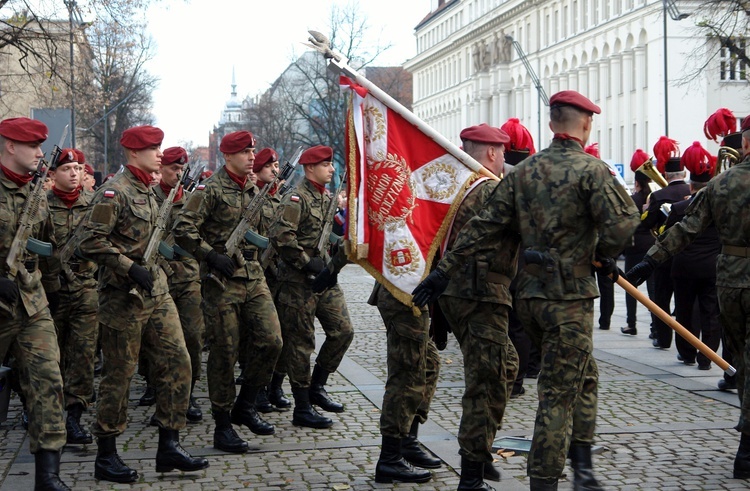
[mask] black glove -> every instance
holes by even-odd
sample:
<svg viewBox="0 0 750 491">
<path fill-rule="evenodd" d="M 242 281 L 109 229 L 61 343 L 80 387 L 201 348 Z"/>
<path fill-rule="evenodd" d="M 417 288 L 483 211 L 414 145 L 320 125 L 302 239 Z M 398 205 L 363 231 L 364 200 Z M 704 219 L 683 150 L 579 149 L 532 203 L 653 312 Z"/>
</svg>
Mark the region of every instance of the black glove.
<svg viewBox="0 0 750 491">
<path fill-rule="evenodd" d="M 153 287 L 153 279 L 149 271 L 145 268 L 141 266 L 136 263 L 134 263 L 128 271 L 128 277 L 132 280 L 145 291 L 150 293 Z"/>
<path fill-rule="evenodd" d="M 60 292 L 50 292 L 46 294 L 48 302 L 48 307 L 52 316 L 56 313 L 59 307 L 60 303 Z"/>
<path fill-rule="evenodd" d="M 211 250 L 205 257 L 206 262 L 210 267 L 218 272 L 227 279 L 232 278 L 236 269 L 236 266 L 234 260 L 225 254 L 218 254 L 215 250 Z"/>
<path fill-rule="evenodd" d="M 412 292 L 414 305 L 418 307 L 422 307 L 437 300 L 447 287 L 449 282 L 449 277 L 444 273 L 438 269 L 434 269 Z"/>
<path fill-rule="evenodd" d="M 612 281 L 616 282 L 619 277 L 619 270 L 616 263 L 615 259 L 610 257 L 597 255 L 596 260 L 600 265 L 595 268 L 598 274 L 605 276 L 611 276 Z"/>
<path fill-rule="evenodd" d="M 626 273 L 626 279 L 636 287 L 646 281 L 651 275 L 655 269 L 658 263 L 649 256 L 647 254 L 642 261 L 637 264 Z"/>
<path fill-rule="evenodd" d="M 0 299 L 11 305 L 15 305 L 18 300 L 19 294 L 19 290 L 17 285 L 15 281 L 4 277 L 0 279 Z"/>
<path fill-rule="evenodd" d="M 544 254 L 538 251 L 533 250 L 529 249 L 523 250 L 523 258 L 526 264 L 536 264 L 543 265 L 545 262 L 545 258 Z"/>
<path fill-rule="evenodd" d="M 332 272 L 326 267 L 316 276 L 312 283 L 312 289 L 314 293 L 320 293 L 336 285 L 337 281 L 337 274 Z"/>
<path fill-rule="evenodd" d="M 326 267 L 325 262 L 322 257 L 315 256 L 311 258 L 309 262 L 302 268 L 306 271 L 317 275 L 322 272 L 325 267 Z"/>
</svg>

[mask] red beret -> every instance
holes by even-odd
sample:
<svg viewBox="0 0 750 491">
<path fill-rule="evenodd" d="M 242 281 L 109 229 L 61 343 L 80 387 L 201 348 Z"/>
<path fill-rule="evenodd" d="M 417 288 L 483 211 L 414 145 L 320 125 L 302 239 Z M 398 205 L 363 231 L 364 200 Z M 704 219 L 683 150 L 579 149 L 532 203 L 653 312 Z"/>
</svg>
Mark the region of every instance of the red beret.
<svg viewBox="0 0 750 491">
<path fill-rule="evenodd" d="M 75 152 L 77 156 L 77 160 L 79 164 L 85 164 L 85 157 L 84 153 L 80 150 L 78 149 L 74 149 L 74 153 Z"/>
<path fill-rule="evenodd" d="M 567 105 L 575 107 L 583 111 L 592 113 L 601 114 L 601 109 L 587 98 L 578 92 L 570 90 L 567 90 L 556 93 L 549 99 L 550 107 Z"/>
<path fill-rule="evenodd" d="M 266 164 L 278 161 L 279 160 L 278 155 L 273 149 L 266 147 L 256 154 L 255 159 L 253 166 L 253 172 L 259 172 Z"/>
<path fill-rule="evenodd" d="M 95 174 L 94 168 L 90 165 L 89 164 L 85 164 L 84 166 L 85 172 L 86 173 L 92 176 L 96 175 Z"/>
<path fill-rule="evenodd" d="M 466 128 L 460 132 L 460 137 L 462 141 L 467 140 L 480 143 L 495 144 L 504 144 L 510 142 L 510 136 L 500 128 L 492 127 L 482 122 L 482 124 Z"/>
<path fill-rule="evenodd" d="M 77 155 L 74 149 L 70 148 L 62 148 L 60 155 L 57 160 L 58 161 L 54 163 L 54 167 L 58 167 L 65 164 L 74 162 L 78 162 L 77 159 Z"/>
<path fill-rule="evenodd" d="M 164 150 L 161 165 L 180 164 L 185 164 L 188 160 L 188 156 L 187 151 L 183 148 L 178 146 L 176 147 L 170 147 Z"/>
<path fill-rule="evenodd" d="M 254 136 L 248 131 L 243 130 L 241 131 L 233 132 L 226 135 L 222 138 L 219 149 L 222 153 L 229 154 L 233 154 L 238 153 L 249 147 L 255 147 L 256 142 Z"/>
<path fill-rule="evenodd" d="M 305 150 L 300 157 L 299 164 L 306 165 L 316 164 L 322 162 L 332 161 L 333 155 L 333 151 L 331 147 L 319 145 Z"/>
<path fill-rule="evenodd" d="M 34 143 L 46 140 L 48 136 L 48 129 L 46 125 L 40 121 L 22 117 L 18 118 L 11 118 L 3 120 L 0 124 L 0 135 L 8 139 L 24 143 Z"/>
<path fill-rule="evenodd" d="M 145 125 L 130 128 L 124 131 L 120 140 L 120 144 L 124 147 L 131 150 L 142 150 L 154 146 L 160 146 L 164 137 L 164 133 L 161 129 L 151 126 Z"/>
<path fill-rule="evenodd" d="M 743 118 L 740 131 L 743 133 L 746 131 L 750 130 L 750 116 L 747 116 Z"/>
</svg>

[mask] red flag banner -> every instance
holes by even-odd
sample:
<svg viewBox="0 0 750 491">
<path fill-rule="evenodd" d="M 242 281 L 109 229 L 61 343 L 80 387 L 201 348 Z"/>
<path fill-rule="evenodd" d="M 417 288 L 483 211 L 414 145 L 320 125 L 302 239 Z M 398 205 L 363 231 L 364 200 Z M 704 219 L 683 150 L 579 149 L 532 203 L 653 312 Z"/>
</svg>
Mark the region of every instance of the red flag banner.
<svg viewBox="0 0 750 491">
<path fill-rule="evenodd" d="M 411 292 L 429 272 L 434 258 L 449 228 L 462 197 L 468 188 L 480 176 L 463 164 L 448 151 L 363 88 L 342 77 L 342 83 L 352 90 L 347 129 L 348 203 L 347 238 L 349 242 L 352 260 L 361 265 L 403 303 L 411 305 Z"/>
</svg>

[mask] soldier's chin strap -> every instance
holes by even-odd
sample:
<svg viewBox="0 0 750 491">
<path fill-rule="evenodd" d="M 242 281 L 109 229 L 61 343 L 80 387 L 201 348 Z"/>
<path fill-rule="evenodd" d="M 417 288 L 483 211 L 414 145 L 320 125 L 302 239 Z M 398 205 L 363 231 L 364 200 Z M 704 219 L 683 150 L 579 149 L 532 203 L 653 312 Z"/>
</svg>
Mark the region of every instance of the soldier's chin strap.
<svg viewBox="0 0 750 491">
<path fill-rule="evenodd" d="M 736 369 L 673 318 L 634 286 L 625 279 L 624 275 L 620 274 L 615 281 L 619 285 L 630 295 L 647 308 L 651 312 L 702 353 L 708 358 L 719 366 L 726 374 L 731 376 L 736 374 Z M 601 263 L 594 261 L 593 263 L 595 267 L 602 267 Z"/>
</svg>

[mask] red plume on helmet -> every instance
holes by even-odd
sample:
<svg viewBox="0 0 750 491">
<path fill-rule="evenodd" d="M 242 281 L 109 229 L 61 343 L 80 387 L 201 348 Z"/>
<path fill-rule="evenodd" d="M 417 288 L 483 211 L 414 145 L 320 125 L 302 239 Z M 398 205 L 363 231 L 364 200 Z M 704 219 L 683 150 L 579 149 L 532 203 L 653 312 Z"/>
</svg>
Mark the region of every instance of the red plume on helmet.
<svg viewBox="0 0 750 491">
<path fill-rule="evenodd" d="M 665 171 L 665 167 L 670 158 L 680 156 L 680 152 L 678 144 L 675 140 L 671 139 L 666 136 L 661 136 L 652 149 L 657 160 L 657 169 L 662 175 Z"/>
<path fill-rule="evenodd" d="M 507 144 L 510 150 L 529 150 L 529 155 L 533 155 L 535 151 L 533 139 L 528 129 L 520 123 L 519 118 L 509 118 L 509 120 L 501 126 L 501 130 L 508 134 L 510 138 L 510 142 Z"/>
<path fill-rule="evenodd" d="M 637 149 L 634 153 L 631 159 L 630 167 L 633 172 L 636 172 L 644 163 L 650 159 L 650 157 L 645 151 L 641 149 Z"/>
<path fill-rule="evenodd" d="M 584 148 L 584 152 L 596 158 L 601 158 L 598 146 L 598 143 L 594 143 L 590 145 L 589 145 Z"/>
<path fill-rule="evenodd" d="M 708 118 L 704 124 L 704 133 L 706 137 L 717 142 L 719 137 L 723 138 L 729 134 L 736 132 L 737 126 L 737 121 L 732 111 L 726 108 L 720 108 Z"/>
<path fill-rule="evenodd" d="M 703 148 L 700 142 L 696 141 L 685 150 L 681 158 L 681 160 L 685 168 L 690 171 L 691 175 L 699 175 L 709 173 L 713 175 L 716 164 L 716 157 L 712 156 L 707 150 Z"/>
</svg>

